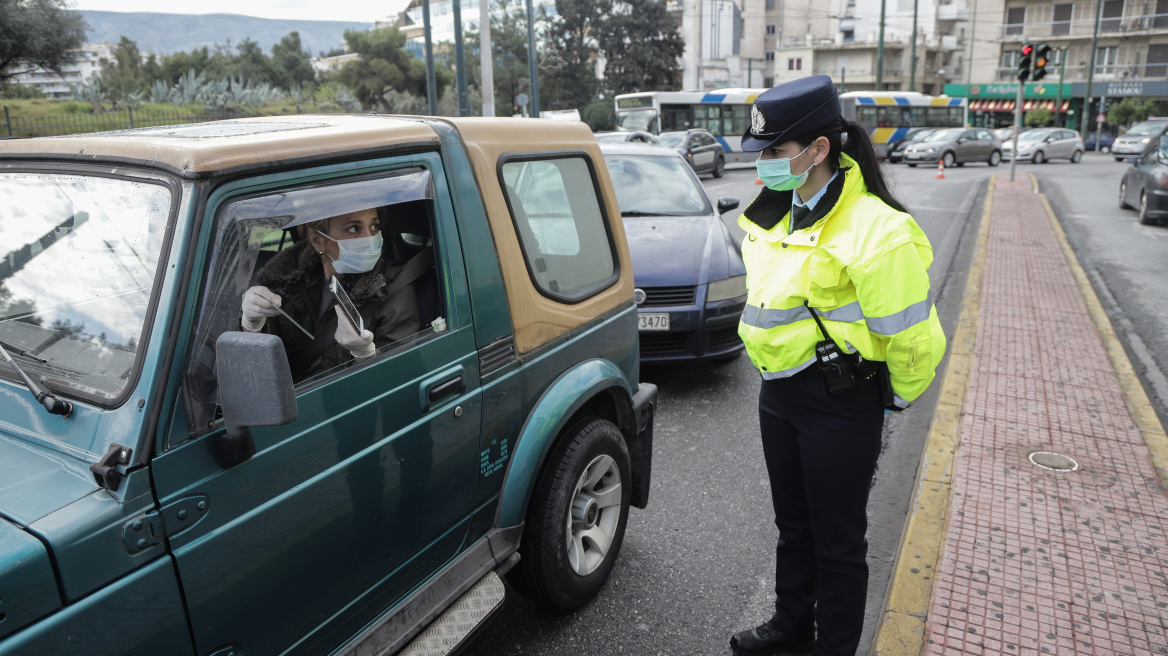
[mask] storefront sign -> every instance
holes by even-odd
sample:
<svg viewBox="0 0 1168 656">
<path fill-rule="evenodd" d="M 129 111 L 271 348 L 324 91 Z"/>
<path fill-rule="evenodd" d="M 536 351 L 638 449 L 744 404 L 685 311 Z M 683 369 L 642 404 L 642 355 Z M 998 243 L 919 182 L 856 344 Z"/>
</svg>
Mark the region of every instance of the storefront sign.
<svg viewBox="0 0 1168 656">
<path fill-rule="evenodd" d="M 943 91 L 946 95 L 976 99 L 1011 99 L 1016 98 L 1018 90 L 1018 83 L 992 83 L 971 85 L 955 84 L 945 84 Z M 1049 83 L 1045 82 L 1025 84 L 1023 97 L 1029 99 L 1054 99 L 1059 95 L 1059 86 L 1057 82 Z M 1071 97 L 1072 83 L 1063 83 L 1061 96 L 1065 99 Z"/>
<path fill-rule="evenodd" d="M 1168 98 L 1168 81 L 1095 81 L 1092 85 L 1091 96 L 1097 98 L 1101 96 L 1116 97 Z M 1086 96 L 1086 82 L 1075 82 L 1073 86 L 1073 97 L 1082 98 Z"/>
</svg>

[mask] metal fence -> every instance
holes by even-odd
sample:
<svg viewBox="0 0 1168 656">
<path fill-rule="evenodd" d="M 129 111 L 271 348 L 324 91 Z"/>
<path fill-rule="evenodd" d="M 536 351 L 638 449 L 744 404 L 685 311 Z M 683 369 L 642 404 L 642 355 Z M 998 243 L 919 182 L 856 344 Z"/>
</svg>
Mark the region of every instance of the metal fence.
<svg viewBox="0 0 1168 656">
<path fill-rule="evenodd" d="M 158 126 L 187 124 L 263 115 L 259 112 L 243 111 L 214 112 L 210 111 L 136 111 L 132 109 L 99 113 L 64 113 L 22 116 L 12 116 L 8 106 L 4 105 L 3 123 L 0 127 L 0 137 L 18 137 L 23 138 L 75 134 Z M 345 111 L 339 108 L 326 106 L 312 109 L 313 113 L 336 113 Z"/>
</svg>

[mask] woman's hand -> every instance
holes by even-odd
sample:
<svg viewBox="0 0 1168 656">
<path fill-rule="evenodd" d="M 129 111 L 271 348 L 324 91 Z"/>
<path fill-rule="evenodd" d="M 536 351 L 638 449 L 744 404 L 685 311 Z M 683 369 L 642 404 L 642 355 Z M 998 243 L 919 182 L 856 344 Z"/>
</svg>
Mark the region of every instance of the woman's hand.
<svg viewBox="0 0 1168 656">
<path fill-rule="evenodd" d="M 242 301 L 242 327 L 249 332 L 257 332 L 262 329 L 267 317 L 280 315 L 278 308 L 282 301 L 281 297 L 264 286 L 253 286 L 244 293 Z"/>
<path fill-rule="evenodd" d="M 338 322 L 335 337 L 336 342 L 349 350 L 353 357 L 358 359 L 371 356 L 376 350 L 373 333 L 368 330 L 363 330 L 358 334 L 353 326 L 343 312 L 340 306 L 334 306 L 338 318 Z"/>
</svg>

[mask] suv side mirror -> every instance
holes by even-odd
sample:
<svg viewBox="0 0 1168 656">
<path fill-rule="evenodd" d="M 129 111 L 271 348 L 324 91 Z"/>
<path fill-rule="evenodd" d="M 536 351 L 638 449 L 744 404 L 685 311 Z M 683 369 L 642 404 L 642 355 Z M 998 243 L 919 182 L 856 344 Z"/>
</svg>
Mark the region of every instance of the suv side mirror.
<svg viewBox="0 0 1168 656">
<path fill-rule="evenodd" d="M 738 197 L 732 196 L 728 196 L 724 197 L 720 197 L 717 202 L 717 207 L 719 214 L 735 209 L 740 206 L 740 201 Z"/>
<path fill-rule="evenodd" d="M 216 341 L 216 371 L 219 400 L 227 431 L 215 442 L 216 458 L 222 467 L 229 468 L 248 460 L 257 451 L 248 427 L 283 425 L 296 420 L 298 413 L 290 368 L 283 344 L 279 337 L 260 333 L 225 332 Z"/>
</svg>

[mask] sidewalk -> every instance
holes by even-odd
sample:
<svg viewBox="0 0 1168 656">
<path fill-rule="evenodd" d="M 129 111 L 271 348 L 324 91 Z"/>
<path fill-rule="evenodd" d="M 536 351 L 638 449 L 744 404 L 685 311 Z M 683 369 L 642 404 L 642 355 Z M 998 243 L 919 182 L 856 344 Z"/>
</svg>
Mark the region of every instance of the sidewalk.
<svg viewBox="0 0 1168 656">
<path fill-rule="evenodd" d="M 990 186 L 964 305 L 917 483 L 917 492 L 873 651 L 881 656 L 972 654 L 1168 654 L 1168 497 L 1161 477 L 1168 473 L 1168 440 L 1046 202 L 1029 175 L 998 175 Z"/>
</svg>

